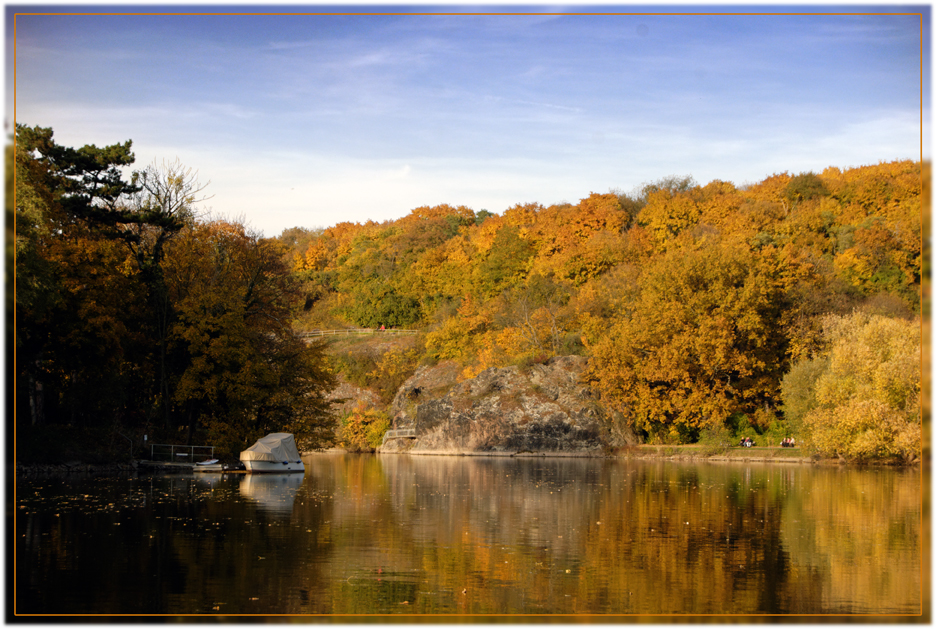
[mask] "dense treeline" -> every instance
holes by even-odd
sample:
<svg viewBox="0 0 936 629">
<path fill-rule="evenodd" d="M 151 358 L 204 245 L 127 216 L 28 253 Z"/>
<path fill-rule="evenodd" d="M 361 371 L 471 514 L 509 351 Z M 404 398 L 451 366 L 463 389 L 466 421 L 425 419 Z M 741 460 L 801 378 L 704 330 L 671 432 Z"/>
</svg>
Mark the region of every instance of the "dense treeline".
<svg viewBox="0 0 936 629">
<path fill-rule="evenodd" d="M 909 459 L 920 453 L 920 377 L 905 364 L 883 392 L 821 393 L 824 381 L 850 381 L 890 369 L 894 350 L 887 344 L 844 365 L 835 358 L 842 330 L 889 324 L 905 360 L 920 366 L 923 172 L 921 164 L 905 161 L 843 170 L 832 167 L 820 173 L 780 174 L 741 188 L 719 180 L 700 186 L 689 177 L 670 177 L 628 193 L 592 194 L 575 205 L 518 204 L 499 215 L 446 205 L 418 208 L 402 219 L 381 223 L 342 223 L 325 230 L 291 229 L 280 237 L 293 251 L 293 268 L 304 283 L 306 297 L 303 327 L 381 326 L 415 327 L 425 331 L 422 361 L 449 359 L 462 362 L 466 379 L 489 367 L 543 360 L 553 355 L 575 353 L 592 356 L 589 378 L 615 419 L 653 443 L 680 443 L 747 433 L 777 443 L 787 435 L 805 439 L 821 451 L 854 459 L 887 456 Z M 877 439 L 864 433 L 883 422 L 891 427 Z M 866 426 L 849 431 L 824 428 L 850 422 Z M 877 405 L 867 421 L 859 421 L 872 397 Z M 822 364 L 826 380 L 803 380 L 804 369 L 817 378 Z"/>
<path fill-rule="evenodd" d="M 688 177 L 670 177 L 629 192 L 594 193 L 575 204 L 518 204 L 499 215 L 462 206 L 419 207 L 400 220 L 285 230 L 278 238 L 263 238 L 240 224 L 198 215 L 203 188 L 195 174 L 176 163 L 148 166 L 125 180 L 121 170 L 134 163 L 130 143 L 75 149 L 56 145 L 51 129 L 17 125 L 15 152 L 15 232 L 16 398 L 18 427 L 95 427 L 110 435 L 153 433 L 191 440 L 195 434 L 233 454 L 268 430 L 294 431 L 305 446 L 328 442 L 339 425 L 349 440 L 375 441 L 371 423 L 389 424 L 385 413 L 359 409 L 337 422 L 326 399 L 339 370 L 350 380 L 372 384 L 385 404 L 417 365 L 440 360 L 459 361 L 465 379 L 493 366 L 522 365 L 570 353 L 590 356 L 588 378 L 609 413 L 612 435 L 626 431 L 652 443 L 684 443 L 749 434 L 774 442 L 791 435 L 823 452 L 857 460 L 878 457 L 912 460 L 920 451 L 920 381 L 923 164 L 906 161 L 796 175 L 780 174 L 741 188 L 719 180 L 701 186 Z M 303 343 L 296 331 L 327 327 L 380 326 L 418 328 L 417 344 L 369 358 L 366 365 L 353 356 L 327 356 L 323 345 Z"/>
<path fill-rule="evenodd" d="M 325 397 L 333 382 L 321 345 L 308 345 L 293 332 L 292 317 L 303 297 L 296 280 L 284 264 L 282 246 L 234 222 L 201 218 L 195 213 L 202 189 L 195 174 L 176 163 L 150 166 L 123 179 L 121 168 L 133 164 L 132 143 L 75 149 L 56 145 L 51 129 L 17 125 L 15 149 L 15 217 L 16 411 L 23 446 L 31 435 L 44 435 L 42 427 L 54 427 L 53 437 L 41 443 L 44 457 L 55 457 L 66 426 L 99 436 L 101 441 L 127 449 L 121 435 L 134 442 L 143 434 L 177 443 L 192 439 L 217 445 L 222 453 L 235 453 L 266 432 L 287 430 L 313 444 L 330 435 L 332 420 Z"/>
</svg>

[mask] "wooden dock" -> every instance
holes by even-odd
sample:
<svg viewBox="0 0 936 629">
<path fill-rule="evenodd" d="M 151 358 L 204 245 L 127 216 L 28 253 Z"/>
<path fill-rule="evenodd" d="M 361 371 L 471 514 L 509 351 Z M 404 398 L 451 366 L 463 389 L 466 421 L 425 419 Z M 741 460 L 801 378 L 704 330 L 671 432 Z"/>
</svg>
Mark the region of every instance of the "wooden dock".
<svg viewBox="0 0 936 629">
<path fill-rule="evenodd" d="M 247 470 L 228 470 L 221 467 L 210 466 L 198 466 L 189 462 L 164 461 L 138 460 L 137 465 L 138 469 L 143 469 L 175 473 L 186 473 L 186 472 L 199 473 L 245 474 Z"/>
<path fill-rule="evenodd" d="M 190 471 L 194 466 L 194 464 L 189 462 L 163 461 L 145 460 L 139 460 L 137 463 L 139 468 L 158 469 L 169 471 Z"/>
</svg>

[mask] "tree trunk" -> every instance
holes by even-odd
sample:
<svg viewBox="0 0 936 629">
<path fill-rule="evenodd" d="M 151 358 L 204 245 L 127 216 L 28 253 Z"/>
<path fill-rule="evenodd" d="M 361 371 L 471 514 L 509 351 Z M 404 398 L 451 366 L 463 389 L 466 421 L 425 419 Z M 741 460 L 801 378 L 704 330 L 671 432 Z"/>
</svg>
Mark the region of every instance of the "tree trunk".
<svg viewBox="0 0 936 629">
<path fill-rule="evenodd" d="M 186 441 L 186 445 L 191 446 L 193 445 L 193 427 L 194 421 L 193 416 L 194 414 L 191 408 L 188 413 L 187 424 L 188 422 L 187 436 Z"/>
<path fill-rule="evenodd" d="M 29 392 L 31 423 L 33 426 L 45 424 L 43 387 L 41 382 L 36 381 L 34 377 L 30 375 L 28 388 Z"/>
</svg>

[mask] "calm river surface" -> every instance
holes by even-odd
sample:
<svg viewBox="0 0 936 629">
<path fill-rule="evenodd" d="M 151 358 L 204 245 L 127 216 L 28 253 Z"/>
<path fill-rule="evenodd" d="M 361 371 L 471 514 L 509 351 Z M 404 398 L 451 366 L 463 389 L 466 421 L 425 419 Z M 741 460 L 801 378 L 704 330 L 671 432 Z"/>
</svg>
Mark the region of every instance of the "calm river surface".
<svg viewBox="0 0 936 629">
<path fill-rule="evenodd" d="M 397 614 L 860 614 L 919 615 L 922 609 L 921 476 L 919 470 L 847 469 L 796 464 L 743 464 L 556 458 L 411 457 L 403 455 L 315 455 L 303 475 L 179 475 L 33 478 L 16 480 L 14 612 L 18 614 Z"/>
</svg>

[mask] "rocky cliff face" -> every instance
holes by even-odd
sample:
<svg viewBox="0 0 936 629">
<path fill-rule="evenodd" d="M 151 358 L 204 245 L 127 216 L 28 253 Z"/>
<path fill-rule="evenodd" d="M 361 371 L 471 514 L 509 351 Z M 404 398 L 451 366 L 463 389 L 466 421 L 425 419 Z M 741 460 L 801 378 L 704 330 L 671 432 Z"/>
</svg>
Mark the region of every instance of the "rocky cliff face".
<svg viewBox="0 0 936 629">
<path fill-rule="evenodd" d="M 359 406 L 365 410 L 380 407 L 380 397 L 376 392 L 350 383 L 340 375 L 338 385 L 328 394 L 327 399 L 332 402 L 334 412 L 339 416 Z"/>
<path fill-rule="evenodd" d="M 421 367 L 399 390 L 392 404 L 393 429 L 415 429 L 416 439 L 401 438 L 388 440 L 379 450 L 385 452 L 406 451 L 448 453 L 483 452 L 540 453 L 598 453 L 613 440 L 601 419 L 603 412 L 590 388 L 579 383 L 579 377 L 587 364 L 587 358 L 576 356 L 551 358 L 548 362 L 523 369 L 518 367 L 490 368 L 473 379 L 458 383 L 459 368 L 451 363 L 444 362 L 431 367 Z"/>
</svg>

